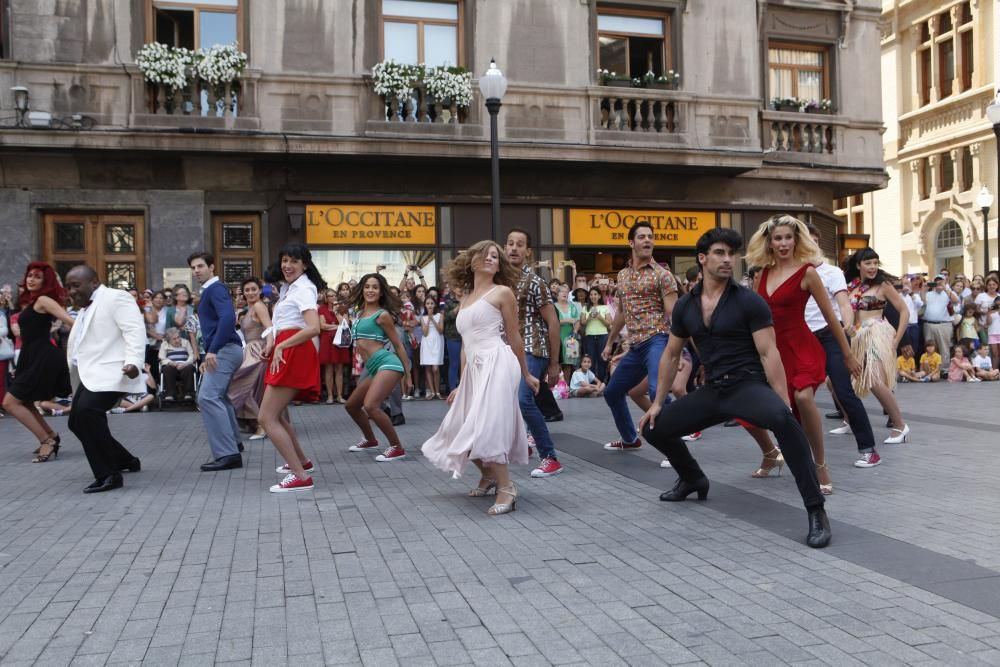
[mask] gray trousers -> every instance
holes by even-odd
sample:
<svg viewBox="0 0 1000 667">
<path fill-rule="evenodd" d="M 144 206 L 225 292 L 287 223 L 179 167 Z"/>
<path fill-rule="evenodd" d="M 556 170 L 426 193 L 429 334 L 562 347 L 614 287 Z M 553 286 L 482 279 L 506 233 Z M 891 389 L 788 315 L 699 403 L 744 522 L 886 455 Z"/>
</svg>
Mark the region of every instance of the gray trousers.
<svg viewBox="0 0 1000 667">
<path fill-rule="evenodd" d="M 954 325 L 950 322 L 924 322 L 924 332 L 925 346 L 927 341 L 933 341 L 942 360 L 941 370 L 947 371 L 950 364 L 950 359 L 951 347 L 953 343 Z"/>
<path fill-rule="evenodd" d="M 216 354 L 217 360 L 216 369 L 203 375 L 197 398 L 213 459 L 239 454 L 238 447 L 241 442 L 241 437 L 234 409 L 227 396 L 228 388 L 234 373 L 241 365 L 244 353 L 238 344 L 232 343 L 225 346 Z"/>
</svg>

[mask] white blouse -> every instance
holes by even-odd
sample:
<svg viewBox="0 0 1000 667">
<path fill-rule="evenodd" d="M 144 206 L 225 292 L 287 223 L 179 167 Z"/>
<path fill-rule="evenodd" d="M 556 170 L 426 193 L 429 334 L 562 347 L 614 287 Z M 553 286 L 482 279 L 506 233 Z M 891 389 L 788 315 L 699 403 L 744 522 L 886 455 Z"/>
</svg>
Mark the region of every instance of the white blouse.
<svg viewBox="0 0 1000 667">
<path fill-rule="evenodd" d="M 318 310 L 317 300 L 318 296 L 318 289 L 306 275 L 304 273 L 290 285 L 282 285 L 279 294 L 279 299 L 274 308 L 272 319 L 272 329 L 274 333 L 289 329 L 303 329 L 307 325 L 302 313 L 308 310 Z"/>
</svg>

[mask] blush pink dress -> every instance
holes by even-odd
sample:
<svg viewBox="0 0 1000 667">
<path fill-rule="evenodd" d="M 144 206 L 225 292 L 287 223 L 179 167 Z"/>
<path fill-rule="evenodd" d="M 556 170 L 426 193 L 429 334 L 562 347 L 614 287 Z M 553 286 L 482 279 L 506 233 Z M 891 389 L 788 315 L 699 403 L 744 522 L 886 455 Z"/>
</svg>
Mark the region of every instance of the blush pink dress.
<svg viewBox="0 0 1000 667">
<path fill-rule="evenodd" d="M 521 377 L 520 365 L 514 353 L 502 338 L 502 316 L 500 310 L 485 300 L 485 295 L 472 304 L 461 308 L 456 319 L 456 325 L 462 339 L 466 362 L 454 401 L 436 433 L 422 445 L 422 454 L 437 467 L 459 477 L 471 458 L 487 463 L 528 464 L 528 440 L 518 401 L 518 393 Z"/>
</svg>

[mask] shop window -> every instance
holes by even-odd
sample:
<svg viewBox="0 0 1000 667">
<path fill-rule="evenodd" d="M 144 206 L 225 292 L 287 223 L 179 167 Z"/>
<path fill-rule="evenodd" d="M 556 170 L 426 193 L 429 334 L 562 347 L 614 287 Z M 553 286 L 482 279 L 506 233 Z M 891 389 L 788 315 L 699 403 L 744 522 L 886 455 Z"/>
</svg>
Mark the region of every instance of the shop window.
<svg viewBox="0 0 1000 667">
<path fill-rule="evenodd" d="M 461 3 L 430 0 L 382 0 L 381 11 L 383 59 L 408 64 L 424 63 L 428 66 L 457 66 L 463 63 L 461 43 L 461 28 L 462 8 Z"/>
<path fill-rule="evenodd" d="M 260 277 L 263 270 L 261 255 L 261 229 L 260 216 L 256 213 L 217 213 L 212 215 L 214 238 L 214 255 L 216 259 L 216 273 L 224 283 L 231 287 L 239 287 L 244 280 L 252 276 Z"/>
<path fill-rule="evenodd" d="M 938 158 L 940 179 L 938 184 L 940 192 L 951 190 L 954 185 L 955 170 L 953 161 L 948 153 L 942 153 Z"/>
<path fill-rule="evenodd" d="M 219 44 L 242 43 L 240 19 L 244 0 L 146 0 L 151 3 L 150 10 L 152 39 L 163 44 L 191 49 L 206 48 Z"/>
<path fill-rule="evenodd" d="M 318 270 L 328 284 L 333 285 L 359 279 L 366 274 L 376 272 L 377 267 L 384 266 L 379 272 L 385 277 L 389 284 L 398 286 L 408 265 L 414 264 L 420 267 L 429 286 L 434 286 L 439 279 L 438 264 L 435 253 L 432 249 L 411 251 L 405 251 L 394 249 L 312 249 L 313 260 Z"/>
<path fill-rule="evenodd" d="M 961 190 L 966 191 L 973 189 L 974 184 L 973 181 L 974 176 L 973 163 L 973 156 L 970 147 L 965 147 L 961 152 Z"/>
<path fill-rule="evenodd" d="M 66 273 L 72 268 L 80 264 L 87 264 L 95 269 L 102 283 L 117 289 L 146 288 L 145 272 L 144 219 L 142 215 L 60 213 L 43 215 L 43 259 L 54 266 L 61 279 L 65 280 Z"/>
<path fill-rule="evenodd" d="M 796 98 L 804 100 L 818 100 L 829 98 L 829 71 L 827 50 L 822 47 L 772 42 L 769 46 L 768 55 L 770 90 L 770 98 Z"/>
<path fill-rule="evenodd" d="M 648 71 L 660 76 L 667 70 L 674 69 L 672 49 L 670 42 L 670 14 L 622 10 L 599 7 L 597 20 L 599 67 L 618 74 L 626 74 L 632 77 L 643 77 Z"/>
</svg>

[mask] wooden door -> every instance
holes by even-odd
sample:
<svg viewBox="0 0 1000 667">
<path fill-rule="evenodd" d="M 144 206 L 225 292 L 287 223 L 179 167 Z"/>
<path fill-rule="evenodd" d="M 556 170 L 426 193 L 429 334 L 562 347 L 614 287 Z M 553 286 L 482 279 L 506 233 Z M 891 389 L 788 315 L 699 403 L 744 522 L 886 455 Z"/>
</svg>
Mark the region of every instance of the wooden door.
<svg viewBox="0 0 1000 667">
<path fill-rule="evenodd" d="M 261 215 L 255 212 L 246 213 L 216 213 L 212 215 L 213 221 L 214 255 L 216 259 L 216 273 L 221 281 L 232 287 L 239 287 L 242 281 L 252 276 L 261 277 L 262 268 L 261 251 Z"/>
<path fill-rule="evenodd" d="M 43 258 L 55 268 L 61 279 L 65 280 L 65 275 L 74 265 L 87 264 L 96 270 L 102 283 L 117 289 L 143 289 L 146 285 L 145 246 L 145 222 L 142 214 L 105 214 L 90 212 L 75 213 L 57 213 L 45 214 L 43 218 Z"/>
</svg>

